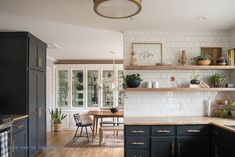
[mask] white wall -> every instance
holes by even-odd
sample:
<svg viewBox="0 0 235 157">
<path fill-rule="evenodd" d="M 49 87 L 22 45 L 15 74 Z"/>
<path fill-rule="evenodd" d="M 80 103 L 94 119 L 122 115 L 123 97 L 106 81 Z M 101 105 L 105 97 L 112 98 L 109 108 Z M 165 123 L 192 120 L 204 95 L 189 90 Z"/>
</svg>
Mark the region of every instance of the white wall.
<svg viewBox="0 0 235 157">
<path fill-rule="evenodd" d="M 224 51 L 230 48 L 230 42 L 231 38 L 229 31 L 158 31 L 128 31 L 124 33 L 124 66 L 129 65 L 130 56 L 131 50 L 131 43 L 136 42 L 159 42 L 163 44 L 164 61 L 174 63 L 172 64 L 177 64 L 179 54 L 182 50 L 186 50 L 187 57 L 189 63 L 191 57 L 197 57 L 200 53 L 200 47 L 222 47 Z M 125 100 L 125 116 L 137 116 L 141 117 L 152 116 L 202 116 L 206 114 L 206 110 L 204 102 L 208 97 L 212 98 L 219 97 L 216 92 L 197 92 L 187 93 L 167 92 L 163 92 L 159 93 L 155 92 L 150 93 L 146 92 L 128 92 L 127 95 L 128 99 Z M 191 71 L 182 71 L 126 71 L 126 73 L 133 73 L 137 72 L 140 73 L 144 81 L 158 81 L 160 87 L 166 87 L 169 81 L 169 77 L 175 75 L 177 80 L 180 85 L 186 84 L 190 81 Z M 198 71 L 200 78 L 206 82 L 209 75 L 217 71 Z M 226 76 L 229 73 L 225 72 Z"/>
<path fill-rule="evenodd" d="M 231 30 L 231 48 L 235 48 L 235 28 Z"/>
<path fill-rule="evenodd" d="M 51 58 L 52 57 L 47 57 L 47 63 L 46 80 L 46 106 L 47 112 L 46 110 L 47 114 L 47 131 L 51 131 L 52 129 L 51 117 L 49 113 L 49 109 L 50 110 L 55 107 L 55 67 L 54 65 L 55 59 Z"/>
</svg>

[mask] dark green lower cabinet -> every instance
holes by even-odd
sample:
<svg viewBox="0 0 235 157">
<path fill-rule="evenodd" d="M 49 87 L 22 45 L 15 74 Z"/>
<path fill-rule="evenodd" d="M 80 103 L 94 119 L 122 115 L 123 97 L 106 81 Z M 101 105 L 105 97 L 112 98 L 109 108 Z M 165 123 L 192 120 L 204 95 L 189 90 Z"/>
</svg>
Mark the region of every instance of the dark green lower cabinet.
<svg viewBox="0 0 235 157">
<path fill-rule="evenodd" d="M 175 151 L 175 138 L 174 136 L 172 137 L 152 137 L 151 140 L 151 157 L 174 157 L 176 152 Z"/>
<path fill-rule="evenodd" d="M 13 146 L 14 148 L 13 153 L 13 157 L 27 157 L 28 150 L 27 137 L 27 130 L 22 130 L 24 131 L 21 131 L 17 133 L 13 134 Z"/>
<path fill-rule="evenodd" d="M 147 150 L 128 150 L 127 152 L 126 150 L 126 155 L 124 156 L 129 157 L 150 157 L 149 151 Z"/>
<path fill-rule="evenodd" d="M 177 138 L 177 142 L 176 147 L 177 156 L 180 157 L 210 157 L 210 139 L 208 135 L 208 137 L 196 136 L 180 136 L 178 137 Z"/>
<path fill-rule="evenodd" d="M 219 156 L 215 156 L 218 157 L 231 157 L 235 156 L 235 146 L 233 146 L 227 143 L 223 142 L 221 145 L 221 155 Z"/>
</svg>

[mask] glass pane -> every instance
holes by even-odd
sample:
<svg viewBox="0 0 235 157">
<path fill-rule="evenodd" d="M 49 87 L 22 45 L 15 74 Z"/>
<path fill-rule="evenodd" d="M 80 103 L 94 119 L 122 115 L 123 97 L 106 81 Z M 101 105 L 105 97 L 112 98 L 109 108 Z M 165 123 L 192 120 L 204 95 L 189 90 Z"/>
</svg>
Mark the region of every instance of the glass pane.
<svg viewBox="0 0 235 157">
<path fill-rule="evenodd" d="M 113 72 L 112 70 L 107 70 L 103 71 L 103 107 L 112 107 L 113 105 L 113 92 L 111 88 L 112 88 Z"/>
<path fill-rule="evenodd" d="M 59 70 L 58 73 L 58 82 L 57 86 L 58 88 L 57 93 L 58 91 L 57 96 L 57 106 L 60 107 L 68 107 L 68 71 L 66 70 Z"/>
<path fill-rule="evenodd" d="M 100 106 L 98 104 L 98 70 L 88 70 L 87 85 L 88 99 L 87 103 L 88 101 L 88 107 L 96 107 Z"/>
<path fill-rule="evenodd" d="M 124 105 L 124 100 L 123 85 L 123 77 L 124 75 L 123 70 L 119 70 L 118 73 L 118 105 L 119 107 L 123 107 Z"/>
<path fill-rule="evenodd" d="M 83 71 L 81 70 L 73 70 L 72 73 L 72 107 L 83 107 L 84 91 Z"/>
</svg>

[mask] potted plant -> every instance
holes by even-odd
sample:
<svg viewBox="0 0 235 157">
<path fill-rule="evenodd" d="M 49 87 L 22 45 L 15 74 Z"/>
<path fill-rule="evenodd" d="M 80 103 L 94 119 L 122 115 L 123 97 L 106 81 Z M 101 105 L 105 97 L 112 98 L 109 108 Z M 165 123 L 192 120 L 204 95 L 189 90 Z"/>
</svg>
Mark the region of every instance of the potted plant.
<svg viewBox="0 0 235 157">
<path fill-rule="evenodd" d="M 196 71 L 193 71 L 192 76 L 192 81 L 191 79 L 190 84 L 200 84 L 200 80 L 197 79 L 199 75 L 194 72 Z"/>
<path fill-rule="evenodd" d="M 131 88 L 135 88 L 139 87 L 140 84 L 142 80 L 140 76 L 140 74 L 136 73 L 138 74 L 134 74 L 126 75 L 124 78 L 124 88 L 128 87 Z"/>
<path fill-rule="evenodd" d="M 232 108 L 231 113 L 232 117 L 235 117 L 235 102 L 232 102 L 231 105 Z"/>
<path fill-rule="evenodd" d="M 54 123 L 54 130 L 55 132 L 59 132 L 61 129 L 61 124 L 63 119 L 65 119 L 67 115 L 61 113 L 61 109 L 55 108 L 55 110 L 52 109 L 50 112 L 51 117 Z"/>
<path fill-rule="evenodd" d="M 222 87 L 225 81 L 225 77 L 226 79 L 225 75 L 224 75 L 221 73 L 217 73 L 213 74 L 210 78 L 210 82 L 212 87 Z"/>
<path fill-rule="evenodd" d="M 200 55 L 195 58 L 196 65 L 210 65 L 212 58 L 210 55 L 206 55 L 202 54 L 204 55 Z"/>
</svg>

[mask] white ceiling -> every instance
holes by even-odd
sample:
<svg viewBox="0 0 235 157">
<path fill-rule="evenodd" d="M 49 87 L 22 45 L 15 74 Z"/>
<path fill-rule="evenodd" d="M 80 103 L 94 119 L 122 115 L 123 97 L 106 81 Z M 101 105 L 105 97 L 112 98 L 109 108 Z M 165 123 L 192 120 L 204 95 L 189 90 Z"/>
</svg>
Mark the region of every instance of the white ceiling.
<svg viewBox="0 0 235 157">
<path fill-rule="evenodd" d="M 107 19 L 97 16 L 93 11 L 93 0 L 0 0 L 0 30 L 22 30 L 31 32 L 46 42 L 59 44 L 58 45 L 62 48 L 57 50 L 49 50 L 49 55 L 57 59 L 109 59 L 113 56 L 107 52 L 112 51 L 117 51 L 117 58 L 121 59 L 123 51 L 123 40 L 122 31 L 129 30 L 229 30 L 235 26 L 235 0 L 143 0 L 143 9 L 141 13 L 133 18 L 135 20 L 117 20 Z M 207 20 L 201 21 L 197 20 L 198 15 L 207 17 Z"/>
</svg>

